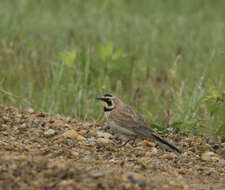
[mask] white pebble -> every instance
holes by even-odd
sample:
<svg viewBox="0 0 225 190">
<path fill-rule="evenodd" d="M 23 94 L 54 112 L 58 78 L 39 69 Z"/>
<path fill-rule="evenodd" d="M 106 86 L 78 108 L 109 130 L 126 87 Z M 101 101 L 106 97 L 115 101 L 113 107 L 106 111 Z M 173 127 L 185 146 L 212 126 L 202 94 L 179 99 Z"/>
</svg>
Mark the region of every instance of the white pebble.
<svg viewBox="0 0 225 190">
<path fill-rule="evenodd" d="M 52 136 L 56 133 L 55 130 L 51 129 L 48 129 L 48 130 L 44 132 L 44 135 L 47 137 Z"/>
</svg>

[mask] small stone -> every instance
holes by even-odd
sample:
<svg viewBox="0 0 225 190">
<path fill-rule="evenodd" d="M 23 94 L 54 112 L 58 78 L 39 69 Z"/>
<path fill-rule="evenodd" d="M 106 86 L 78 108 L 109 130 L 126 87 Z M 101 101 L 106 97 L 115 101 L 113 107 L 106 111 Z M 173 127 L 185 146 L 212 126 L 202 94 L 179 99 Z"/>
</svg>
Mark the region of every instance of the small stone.
<svg viewBox="0 0 225 190">
<path fill-rule="evenodd" d="M 86 140 L 86 138 L 80 135 L 78 135 L 77 140 Z"/>
<path fill-rule="evenodd" d="M 100 131 L 97 131 L 97 137 L 99 137 L 102 138 L 100 137 L 104 138 L 104 133 Z"/>
<path fill-rule="evenodd" d="M 145 156 L 150 158 L 152 156 L 152 152 L 147 151 L 146 153 L 145 151 Z"/>
<path fill-rule="evenodd" d="M 20 127 L 20 129 L 24 129 L 27 128 L 27 127 L 26 123 L 23 123 Z"/>
<path fill-rule="evenodd" d="M 152 153 L 154 154 L 158 153 L 158 149 L 154 147 L 152 149 Z"/>
<path fill-rule="evenodd" d="M 95 178 L 98 178 L 104 176 L 103 172 L 99 171 L 94 171 L 90 173 L 91 176 Z"/>
<path fill-rule="evenodd" d="M 173 153 L 167 153 L 162 156 L 163 159 L 172 160 L 175 158 L 175 154 Z"/>
<path fill-rule="evenodd" d="M 144 146 L 153 147 L 155 147 L 155 144 L 149 141 L 145 140 L 143 142 Z"/>
<path fill-rule="evenodd" d="M 98 130 L 95 128 L 92 129 L 92 127 L 90 131 L 89 130 L 89 135 L 92 137 L 97 137 Z"/>
<path fill-rule="evenodd" d="M 9 126 L 5 124 L 2 124 L 1 127 L 3 128 L 7 128 Z"/>
<path fill-rule="evenodd" d="M 6 122 L 10 121 L 10 118 L 5 116 L 2 117 L 2 118 L 4 122 Z"/>
<path fill-rule="evenodd" d="M 195 143 L 201 143 L 203 141 L 202 137 L 199 137 L 195 138 Z"/>
<path fill-rule="evenodd" d="M 79 135 L 83 136 L 88 132 L 85 130 L 80 130 L 78 133 Z"/>
<path fill-rule="evenodd" d="M 50 125 L 54 128 L 60 128 L 64 126 L 65 126 L 65 122 L 64 121 L 60 119 L 55 119 L 57 120 L 53 120 L 55 121 Z"/>
<path fill-rule="evenodd" d="M 210 145 L 208 144 L 203 144 L 202 146 L 202 150 L 206 152 L 206 151 L 210 152 L 212 149 Z"/>
<path fill-rule="evenodd" d="M 127 178 L 133 183 L 135 183 L 135 180 L 134 180 L 136 173 L 132 172 L 128 172 L 127 174 Z"/>
<path fill-rule="evenodd" d="M 4 122 L 4 121 L 0 116 L 0 124 L 3 124 Z"/>
<path fill-rule="evenodd" d="M 26 110 L 30 113 L 34 113 L 34 109 L 30 108 L 29 108 Z"/>
<path fill-rule="evenodd" d="M 102 138 L 98 138 L 97 141 L 98 144 L 106 144 L 110 143 L 110 140 L 108 139 Z"/>
<path fill-rule="evenodd" d="M 77 151 L 73 151 L 70 153 L 74 156 L 72 157 L 78 158 L 79 157 L 79 153 Z"/>
<path fill-rule="evenodd" d="M 217 150 L 221 147 L 220 146 L 219 144 L 215 144 L 211 147 L 215 150 Z"/>
<path fill-rule="evenodd" d="M 68 190 L 72 189 L 70 190 L 74 189 L 75 183 L 75 181 L 71 179 L 67 179 L 69 180 L 63 180 L 58 184 L 60 188 L 61 187 L 63 189 L 68 189 Z"/>
<path fill-rule="evenodd" d="M 110 133 L 102 132 L 101 131 L 97 131 L 97 137 L 102 138 L 104 138 L 109 139 L 111 135 Z"/>
<path fill-rule="evenodd" d="M 69 129 L 70 125 L 66 123 L 64 126 L 64 127 L 68 127 Z"/>
<path fill-rule="evenodd" d="M 91 138 L 93 137 L 87 139 L 90 144 L 95 145 L 96 143 L 96 142 L 95 138 Z"/>
<path fill-rule="evenodd" d="M 219 160 L 219 159 L 214 152 L 206 152 L 202 154 L 201 157 L 202 160 L 207 161 Z"/>
<path fill-rule="evenodd" d="M 18 119 L 21 119 L 23 117 L 22 114 L 20 114 L 16 115 L 17 120 Z"/>
<path fill-rule="evenodd" d="M 222 168 L 224 168 L 225 166 L 225 160 L 223 159 L 219 159 L 218 164 L 217 162 L 217 166 L 218 166 Z"/>
<path fill-rule="evenodd" d="M 138 181 L 144 181 L 144 178 L 141 174 L 133 172 L 131 172 L 131 171 L 127 173 L 127 177 L 132 183 L 136 183 Z"/>
<path fill-rule="evenodd" d="M 73 118 L 70 122 L 71 124 L 75 124 L 79 122 L 78 121 L 74 119 Z"/>
<path fill-rule="evenodd" d="M 55 135 L 56 131 L 55 133 L 55 130 L 51 129 L 49 129 L 43 133 L 45 134 L 44 135 L 47 137 L 49 137 Z"/>
<path fill-rule="evenodd" d="M 150 150 L 145 152 L 145 156 L 149 158 L 154 155 L 158 153 L 158 149 L 154 147 L 152 149 L 148 149 Z"/>
<path fill-rule="evenodd" d="M 67 131 L 63 134 L 64 139 L 65 138 L 77 139 L 79 135 L 76 131 L 72 130 L 69 130 Z"/>
<path fill-rule="evenodd" d="M 142 180 L 139 180 L 136 182 L 139 187 L 144 188 L 146 187 L 146 181 Z"/>
</svg>

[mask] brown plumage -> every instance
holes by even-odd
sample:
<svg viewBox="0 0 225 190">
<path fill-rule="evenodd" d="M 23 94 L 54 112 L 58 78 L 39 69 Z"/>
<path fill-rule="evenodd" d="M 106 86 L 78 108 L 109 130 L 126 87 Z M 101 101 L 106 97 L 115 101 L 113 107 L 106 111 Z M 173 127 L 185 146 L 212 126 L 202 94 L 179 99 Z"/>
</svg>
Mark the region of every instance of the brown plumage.
<svg viewBox="0 0 225 190">
<path fill-rule="evenodd" d="M 128 105 L 124 104 L 118 97 L 110 95 L 111 94 L 106 94 L 102 97 L 96 99 L 101 100 L 104 106 L 105 115 L 107 119 L 108 124 L 112 129 L 118 133 L 128 137 L 129 138 L 127 142 L 125 144 L 130 140 L 134 142 L 136 138 L 144 139 L 151 138 L 149 139 L 154 139 L 161 143 L 166 145 L 171 149 L 180 153 L 181 153 L 181 151 L 173 145 L 161 137 L 151 128 L 149 126 L 145 121 L 141 115 Z"/>
</svg>

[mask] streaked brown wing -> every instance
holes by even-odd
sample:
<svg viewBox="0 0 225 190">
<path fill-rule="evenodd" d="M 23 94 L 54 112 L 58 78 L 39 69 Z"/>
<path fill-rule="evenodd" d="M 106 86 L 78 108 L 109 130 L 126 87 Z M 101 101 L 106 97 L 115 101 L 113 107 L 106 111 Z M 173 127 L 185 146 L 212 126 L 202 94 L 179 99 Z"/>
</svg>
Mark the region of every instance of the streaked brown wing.
<svg viewBox="0 0 225 190">
<path fill-rule="evenodd" d="M 113 110 L 113 113 L 110 114 L 111 119 L 118 125 L 121 127 L 125 128 L 133 132 L 138 136 L 147 137 L 152 137 L 152 133 L 154 133 L 154 130 L 149 127 L 141 115 L 130 107 L 131 106 L 126 105 L 119 109 Z"/>
</svg>

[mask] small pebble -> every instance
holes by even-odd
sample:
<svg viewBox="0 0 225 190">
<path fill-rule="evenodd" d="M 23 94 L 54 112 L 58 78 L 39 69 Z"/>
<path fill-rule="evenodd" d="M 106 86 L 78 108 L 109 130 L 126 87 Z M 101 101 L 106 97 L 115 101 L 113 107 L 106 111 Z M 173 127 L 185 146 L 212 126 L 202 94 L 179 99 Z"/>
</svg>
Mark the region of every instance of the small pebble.
<svg viewBox="0 0 225 190">
<path fill-rule="evenodd" d="M 0 116 L 0 124 L 3 124 L 4 122 L 4 121 Z"/>
<path fill-rule="evenodd" d="M 11 120 L 9 119 L 11 118 L 4 116 L 1 118 L 5 121 L 3 122 L 7 122 Z"/>
<path fill-rule="evenodd" d="M 82 130 L 77 133 L 82 136 L 83 136 L 88 132 L 86 130 Z"/>
<path fill-rule="evenodd" d="M 172 160 L 175 158 L 175 154 L 171 152 L 172 153 L 165 153 L 162 157 L 163 159 Z"/>
<path fill-rule="evenodd" d="M 80 135 L 78 135 L 77 140 L 86 140 L 86 138 Z"/>
<path fill-rule="evenodd" d="M 110 140 L 108 139 L 102 138 L 98 138 L 97 141 L 98 144 L 106 144 L 110 143 Z"/>
<path fill-rule="evenodd" d="M 211 147 L 215 150 L 218 150 L 220 147 L 220 145 L 216 144 L 215 144 Z"/>
<path fill-rule="evenodd" d="M 109 139 L 111 135 L 110 133 L 100 132 L 102 131 L 97 131 L 97 137 L 102 138 L 104 138 Z"/>
<path fill-rule="evenodd" d="M 202 154 L 201 157 L 202 160 L 207 161 L 219 160 L 219 159 L 215 153 L 213 152 L 206 152 Z"/>
<path fill-rule="evenodd" d="M 158 154 L 158 149 L 154 147 L 153 149 L 152 147 L 152 153 L 156 154 L 157 152 Z"/>
<path fill-rule="evenodd" d="M 145 140 L 143 142 L 144 146 L 153 147 L 155 147 L 155 143 Z"/>
<path fill-rule="evenodd" d="M 219 167 L 224 168 L 225 166 L 225 160 L 223 159 L 219 159 L 218 163 L 217 164 Z"/>
<path fill-rule="evenodd" d="M 28 128 L 27 127 L 26 123 L 24 123 L 19 127 L 22 129 Z"/>
<path fill-rule="evenodd" d="M 76 151 L 72 151 L 71 154 L 76 158 L 80 157 L 79 156 L 79 153 Z"/>
<path fill-rule="evenodd" d="M 77 139 L 79 135 L 76 131 L 73 130 L 69 130 L 65 132 L 65 134 L 64 132 L 62 136 L 65 138 Z"/>
<path fill-rule="evenodd" d="M 127 177 L 129 180 L 133 182 L 139 180 L 140 181 L 144 179 L 142 178 L 144 178 L 141 174 L 130 171 L 131 172 L 127 172 Z"/>
<path fill-rule="evenodd" d="M 96 142 L 95 138 L 89 138 L 87 139 L 90 144 L 95 145 L 96 143 Z"/>
<path fill-rule="evenodd" d="M 55 135 L 56 131 L 55 133 L 55 130 L 51 129 L 49 129 L 43 133 L 45 134 L 44 135 L 47 137 L 49 137 Z"/>
<path fill-rule="evenodd" d="M 138 186 L 142 188 L 146 187 L 146 181 L 143 180 L 139 180 L 136 182 Z"/>
<path fill-rule="evenodd" d="M 90 174 L 90 175 L 95 178 L 98 178 L 104 176 L 104 174 L 100 171 L 95 171 Z"/>
<path fill-rule="evenodd" d="M 30 113 L 34 113 L 34 109 L 30 108 L 29 108 L 26 110 Z"/>
</svg>

